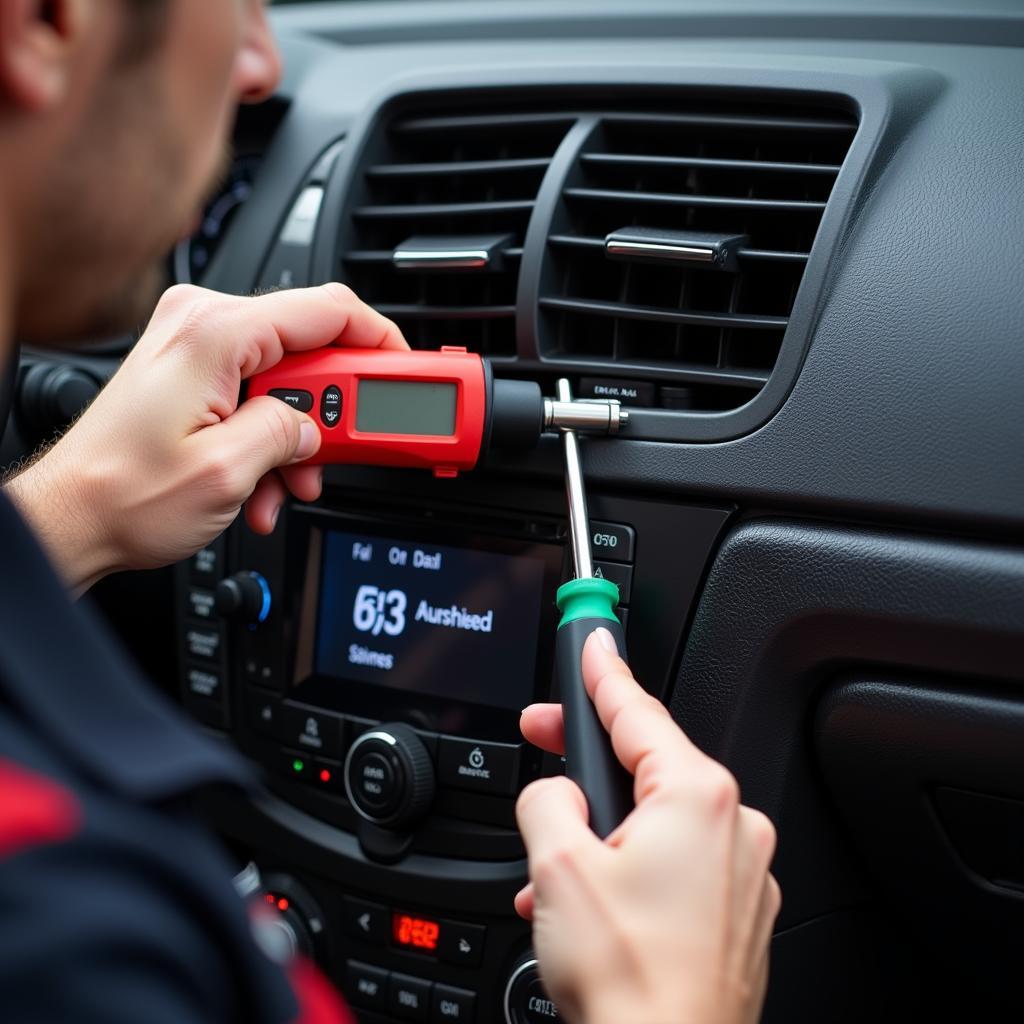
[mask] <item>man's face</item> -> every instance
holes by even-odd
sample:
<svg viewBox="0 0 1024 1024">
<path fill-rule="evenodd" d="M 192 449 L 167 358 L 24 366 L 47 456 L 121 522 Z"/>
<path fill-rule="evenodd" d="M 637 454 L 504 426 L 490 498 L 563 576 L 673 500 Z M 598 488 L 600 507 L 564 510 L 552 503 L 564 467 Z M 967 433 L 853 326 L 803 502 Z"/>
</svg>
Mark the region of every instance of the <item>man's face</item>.
<svg viewBox="0 0 1024 1024">
<path fill-rule="evenodd" d="M 15 326 L 22 341 L 49 344 L 100 337 L 137 326 L 146 318 L 164 281 L 165 256 L 173 245 L 192 230 L 206 197 L 223 173 L 229 134 L 238 102 L 266 97 L 278 82 L 280 63 L 266 24 L 263 0 L 162 0 L 155 15 L 136 0 L 92 0 L 93 48 L 80 72 L 82 87 L 60 114 L 50 149 L 54 156 L 41 168 L 33 204 L 35 226 L 18 262 L 24 278 Z"/>
</svg>

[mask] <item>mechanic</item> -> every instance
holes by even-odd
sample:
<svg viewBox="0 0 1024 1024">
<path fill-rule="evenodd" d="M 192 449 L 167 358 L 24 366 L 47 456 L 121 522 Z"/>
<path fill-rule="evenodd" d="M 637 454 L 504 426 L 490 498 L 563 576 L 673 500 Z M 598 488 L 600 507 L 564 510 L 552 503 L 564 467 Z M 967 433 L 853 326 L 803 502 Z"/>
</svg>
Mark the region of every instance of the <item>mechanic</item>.
<svg viewBox="0 0 1024 1024">
<path fill-rule="evenodd" d="M 404 347 L 399 330 L 340 285 L 243 299 L 179 287 L 165 293 L 140 340 L 106 389 L 59 443 L 6 484 L 0 505 L 0 998 L 4 1022 L 270 1022 L 348 1019 L 340 1001 L 309 965 L 291 964 L 290 979 L 261 952 L 223 852 L 188 811 L 188 799 L 203 787 L 252 785 L 244 763 L 209 741 L 133 670 L 94 616 L 68 599 L 112 571 L 168 564 L 190 555 L 224 530 L 244 506 L 252 528 L 269 533 L 289 492 L 308 502 L 320 495 L 320 470 L 297 465 L 317 448 L 319 431 L 306 417 L 271 398 L 236 407 L 240 381 L 292 351 L 328 344 Z M 152 308 L 164 254 L 188 229 L 219 172 L 236 102 L 265 99 L 279 80 L 279 59 L 259 0 L 0 0 L 0 366 L 9 363 L 14 339 L 52 345 L 132 327 Z M 741 805 L 733 778 L 689 743 L 662 706 L 637 686 L 606 632 L 598 629 L 583 654 L 587 683 L 621 760 L 636 777 L 637 809 L 605 844 L 588 831 L 582 794 L 564 778 L 536 781 L 521 795 L 518 811 L 532 879 L 515 904 L 530 919 L 545 980 L 566 1019 L 575 1022 L 737 1022 L 757 1019 L 766 985 L 768 943 L 780 896 L 769 870 L 775 834 L 764 816 Z M 562 747 L 558 706 L 536 706 L 523 713 L 525 737 L 552 751 Z"/>
</svg>

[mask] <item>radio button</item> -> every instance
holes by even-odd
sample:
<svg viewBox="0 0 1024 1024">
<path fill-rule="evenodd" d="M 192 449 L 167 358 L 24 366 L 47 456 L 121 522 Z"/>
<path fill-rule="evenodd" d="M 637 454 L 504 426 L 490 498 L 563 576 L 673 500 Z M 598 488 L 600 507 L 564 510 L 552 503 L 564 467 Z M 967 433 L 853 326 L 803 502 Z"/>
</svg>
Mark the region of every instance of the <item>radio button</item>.
<svg viewBox="0 0 1024 1024">
<path fill-rule="evenodd" d="M 316 788 L 334 793 L 344 793 L 344 787 L 342 766 L 340 762 L 318 758 L 314 760 L 312 782 Z"/>
<path fill-rule="evenodd" d="M 435 786 L 434 771 L 430 756 L 421 739 L 410 726 L 399 723 L 385 723 L 359 736 L 350 747 L 346 758 L 344 772 L 347 795 L 355 810 L 364 818 L 380 826 L 406 830 L 418 822 L 428 810 L 433 799 Z"/>
<path fill-rule="evenodd" d="M 476 996 L 474 992 L 438 984 L 434 984 L 431 1020 L 432 1024 L 446 1024 L 450 1021 L 455 1021 L 461 1024 L 469 1024 L 474 1018 Z"/>
<path fill-rule="evenodd" d="M 189 666 L 186 671 L 186 684 L 188 692 L 193 696 L 215 701 L 223 701 L 223 681 L 220 673 L 211 669 Z"/>
<path fill-rule="evenodd" d="M 186 632 L 186 650 L 190 657 L 205 661 L 212 661 L 219 662 L 223 637 L 219 629 L 206 628 L 199 626 L 189 626 Z"/>
<path fill-rule="evenodd" d="M 189 587 L 187 596 L 188 610 L 192 616 L 201 619 L 212 619 L 215 613 L 215 598 L 213 590 L 197 587 Z"/>
<path fill-rule="evenodd" d="M 249 724 L 252 730 L 275 739 L 280 739 L 282 734 L 282 718 L 280 702 L 273 697 L 265 697 L 251 690 L 246 693 L 245 698 Z"/>
<path fill-rule="evenodd" d="M 627 525 L 602 522 L 596 522 L 592 520 L 590 524 L 592 551 L 595 559 L 627 563 L 634 562 L 636 535 L 634 529 Z"/>
<path fill-rule="evenodd" d="M 313 766 L 313 759 L 303 753 L 295 751 L 281 750 L 279 757 L 279 770 L 285 776 L 297 782 L 308 783 L 312 782 Z"/>
<path fill-rule="evenodd" d="M 594 562 L 593 569 L 595 577 L 606 579 L 616 584 L 619 591 L 619 604 L 628 605 L 630 601 L 633 573 L 633 567 L 629 565 L 606 562 Z"/>
<path fill-rule="evenodd" d="M 355 798 L 360 807 L 373 813 L 385 815 L 391 810 L 401 797 L 404 779 L 399 766 L 383 753 L 371 750 L 358 756 L 349 768 L 349 778 Z"/>
<path fill-rule="evenodd" d="M 341 729 L 341 716 L 309 708 L 286 701 L 284 705 L 284 725 L 283 740 L 289 745 L 306 751 L 311 754 L 340 758 L 342 748 Z"/>
<path fill-rule="evenodd" d="M 352 1005 L 367 1009 L 385 1010 L 387 1006 L 389 974 L 385 969 L 350 960 L 347 963 L 346 979 L 347 977 L 346 994 Z"/>
<path fill-rule="evenodd" d="M 268 391 L 269 397 L 274 397 L 300 412 L 307 413 L 313 408 L 313 396 L 309 391 L 298 389 L 272 389 Z"/>
<path fill-rule="evenodd" d="M 402 1019 L 414 1021 L 427 1021 L 429 1012 L 431 988 L 431 983 L 426 980 L 402 974 L 392 973 L 390 977 L 388 1006 L 389 1012 Z"/>
<path fill-rule="evenodd" d="M 388 941 L 390 933 L 390 911 L 381 905 L 345 896 L 342 902 L 343 924 L 347 933 L 354 939 L 376 945 L 385 945 Z"/>
<path fill-rule="evenodd" d="M 477 967 L 481 963 L 486 936 L 486 928 L 483 926 L 443 920 L 438 945 L 438 952 L 441 959 L 451 964 L 469 968 Z"/>
<path fill-rule="evenodd" d="M 221 577 L 221 564 L 223 557 L 224 541 L 219 537 L 207 547 L 200 550 L 189 560 L 189 571 L 193 582 L 212 588 Z"/>
<path fill-rule="evenodd" d="M 440 785 L 492 795 L 513 796 L 517 791 L 521 746 L 481 742 L 442 735 L 440 739 L 438 779 Z"/>
<path fill-rule="evenodd" d="M 562 1019 L 555 1004 L 550 998 L 543 987 L 535 955 L 527 954 L 513 970 L 505 992 L 504 1005 L 506 1024 L 561 1024 Z"/>
</svg>

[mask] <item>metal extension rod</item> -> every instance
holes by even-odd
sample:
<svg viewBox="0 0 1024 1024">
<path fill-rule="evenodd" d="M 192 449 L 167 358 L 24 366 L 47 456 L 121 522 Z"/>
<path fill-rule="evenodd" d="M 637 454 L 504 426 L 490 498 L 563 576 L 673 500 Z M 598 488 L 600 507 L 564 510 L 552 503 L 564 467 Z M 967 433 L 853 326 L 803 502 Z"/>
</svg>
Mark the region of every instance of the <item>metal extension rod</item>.
<svg viewBox="0 0 1024 1024">
<path fill-rule="evenodd" d="M 593 575 L 593 563 L 590 545 L 589 522 L 579 443 L 575 430 L 566 425 L 561 431 L 564 457 L 568 508 L 569 531 L 575 579 L 590 579 Z M 562 378 L 557 381 L 556 390 L 559 402 L 572 406 L 572 392 L 569 380 Z"/>
</svg>

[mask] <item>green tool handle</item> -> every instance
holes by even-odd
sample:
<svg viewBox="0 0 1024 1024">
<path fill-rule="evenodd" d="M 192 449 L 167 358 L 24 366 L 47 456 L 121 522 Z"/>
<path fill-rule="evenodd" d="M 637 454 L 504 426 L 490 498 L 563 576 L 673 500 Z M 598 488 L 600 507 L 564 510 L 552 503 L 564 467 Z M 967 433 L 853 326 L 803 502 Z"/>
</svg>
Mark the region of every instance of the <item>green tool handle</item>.
<svg viewBox="0 0 1024 1024">
<path fill-rule="evenodd" d="M 625 659 L 626 651 L 623 630 L 614 612 L 618 596 L 616 585 L 602 579 L 583 579 L 569 582 L 559 589 L 557 601 L 563 615 L 556 638 L 556 669 L 563 708 L 567 775 L 580 786 L 588 802 L 590 827 L 599 837 L 605 838 L 619 825 L 633 808 L 633 779 L 616 758 L 611 742 L 585 689 L 581 662 L 584 645 L 595 629 L 602 627 L 608 630 L 615 640 L 620 655 Z"/>
</svg>

